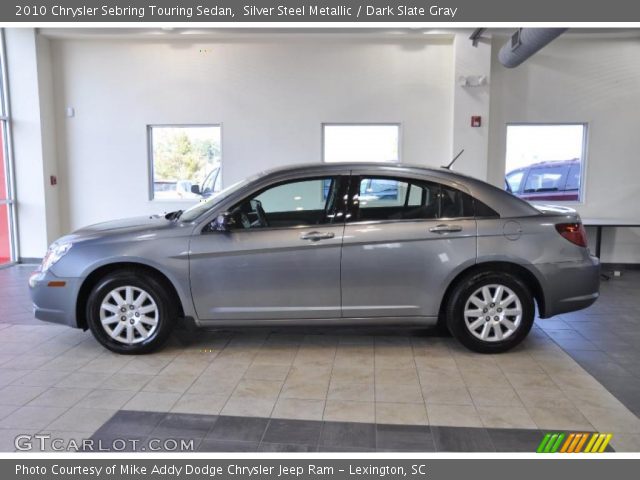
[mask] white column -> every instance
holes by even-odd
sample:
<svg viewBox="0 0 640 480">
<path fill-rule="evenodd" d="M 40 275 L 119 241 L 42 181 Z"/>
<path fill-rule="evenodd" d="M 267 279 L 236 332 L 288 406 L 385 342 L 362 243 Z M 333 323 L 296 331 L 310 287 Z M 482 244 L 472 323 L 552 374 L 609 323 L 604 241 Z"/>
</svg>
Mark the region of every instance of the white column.
<svg viewBox="0 0 640 480">
<path fill-rule="evenodd" d="M 491 43 L 490 39 L 482 40 L 474 47 L 469 37 L 474 30 L 456 30 L 454 41 L 454 76 L 453 97 L 452 158 L 464 148 L 464 152 L 451 169 L 483 180 L 487 180 L 488 160 L 489 108 L 490 104 Z M 485 84 L 481 86 L 460 86 L 459 77 L 479 77 L 483 76 L 487 79 Z M 481 117 L 481 127 L 471 127 L 471 117 L 477 115 Z"/>
</svg>

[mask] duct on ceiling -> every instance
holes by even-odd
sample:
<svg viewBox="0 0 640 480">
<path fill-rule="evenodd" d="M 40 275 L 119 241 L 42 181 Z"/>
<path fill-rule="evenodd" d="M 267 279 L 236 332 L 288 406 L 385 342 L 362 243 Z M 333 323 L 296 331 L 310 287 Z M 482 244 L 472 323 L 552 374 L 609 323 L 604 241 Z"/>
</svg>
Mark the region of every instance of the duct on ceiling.
<svg viewBox="0 0 640 480">
<path fill-rule="evenodd" d="M 508 68 L 513 68 L 518 66 L 567 30 L 567 28 L 524 28 L 517 31 L 503 47 L 499 51 L 498 58 L 501 64 Z"/>
</svg>

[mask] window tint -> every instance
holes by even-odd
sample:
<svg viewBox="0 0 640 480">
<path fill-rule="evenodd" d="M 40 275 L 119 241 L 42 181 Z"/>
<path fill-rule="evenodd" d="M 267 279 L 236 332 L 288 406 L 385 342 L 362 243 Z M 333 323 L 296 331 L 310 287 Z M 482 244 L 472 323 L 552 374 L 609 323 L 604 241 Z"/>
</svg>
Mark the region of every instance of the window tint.
<svg viewBox="0 0 640 480">
<path fill-rule="evenodd" d="M 360 179 L 358 194 L 354 199 L 354 206 L 358 207 L 356 213 L 356 221 L 385 220 L 423 219 L 473 217 L 473 201 L 470 196 L 456 189 L 430 182 L 398 179 L 368 177 Z"/>
<path fill-rule="evenodd" d="M 269 188 L 254 196 L 244 200 L 230 211 L 233 228 L 247 229 L 271 227 L 286 227 L 332 223 L 333 219 L 332 211 L 337 192 L 337 178 L 328 178 L 308 179 L 280 184 Z"/>
<path fill-rule="evenodd" d="M 511 192 L 518 192 L 524 175 L 524 171 L 518 171 L 520 172 L 516 172 L 512 173 L 506 177 L 507 182 L 511 190 Z"/>
<path fill-rule="evenodd" d="M 525 193 L 544 191 L 556 191 L 563 190 L 566 182 L 566 176 L 568 168 L 565 166 L 550 166 L 531 169 L 527 178 L 524 190 Z"/>
</svg>

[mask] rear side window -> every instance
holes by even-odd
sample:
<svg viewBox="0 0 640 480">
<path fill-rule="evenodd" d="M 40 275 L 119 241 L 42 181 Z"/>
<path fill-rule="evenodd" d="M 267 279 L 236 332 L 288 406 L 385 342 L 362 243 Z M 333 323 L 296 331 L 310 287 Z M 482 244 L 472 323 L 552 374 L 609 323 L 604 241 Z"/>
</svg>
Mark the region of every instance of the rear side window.
<svg viewBox="0 0 640 480">
<path fill-rule="evenodd" d="M 356 194 L 353 198 L 353 204 L 355 208 L 355 221 L 396 220 L 425 219 L 473 217 L 474 203 L 472 197 L 462 191 L 443 185 L 431 182 L 408 179 L 373 177 L 362 177 L 359 181 Z"/>
<path fill-rule="evenodd" d="M 547 192 L 559 191 L 564 190 L 567 178 L 568 166 L 550 166 L 548 167 L 544 167 L 532 168 L 528 175 L 524 189 L 524 193 Z"/>
<path fill-rule="evenodd" d="M 581 174 L 580 163 L 576 163 L 571 166 L 567 175 L 566 185 L 565 190 L 579 190 L 580 186 Z"/>
<path fill-rule="evenodd" d="M 518 171 L 507 175 L 506 180 L 512 192 L 519 192 L 520 186 L 524 175 L 524 171 Z"/>
</svg>

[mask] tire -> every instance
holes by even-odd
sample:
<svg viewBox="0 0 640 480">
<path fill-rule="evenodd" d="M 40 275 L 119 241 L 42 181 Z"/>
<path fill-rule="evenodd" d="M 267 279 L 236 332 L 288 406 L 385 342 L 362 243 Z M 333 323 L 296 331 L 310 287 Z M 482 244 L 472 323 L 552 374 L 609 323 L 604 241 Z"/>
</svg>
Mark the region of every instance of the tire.
<svg viewBox="0 0 640 480">
<path fill-rule="evenodd" d="M 164 283 L 152 275 L 140 270 L 120 270 L 108 274 L 98 281 L 88 297 L 86 312 L 88 326 L 96 339 L 107 349 L 120 354 L 143 354 L 156 350 L 164 344 L 172 330 L 178 315 L 174 295 Z"/>
<path fill-rule="evenodd" d="M 514 275 L 502 272 L 488 271 L 490 272 L 477 273 L 464 278 L 455 286 L 447 305 L 446 314 L 447 326 L 452 334 L 458 341 L 471 350 L 480 353 L 498 353 L 507 351 L 522 342 L 531 329 L 534 321 L 535 307 L 533 296 L 527 285 Z"/>
</svg>

